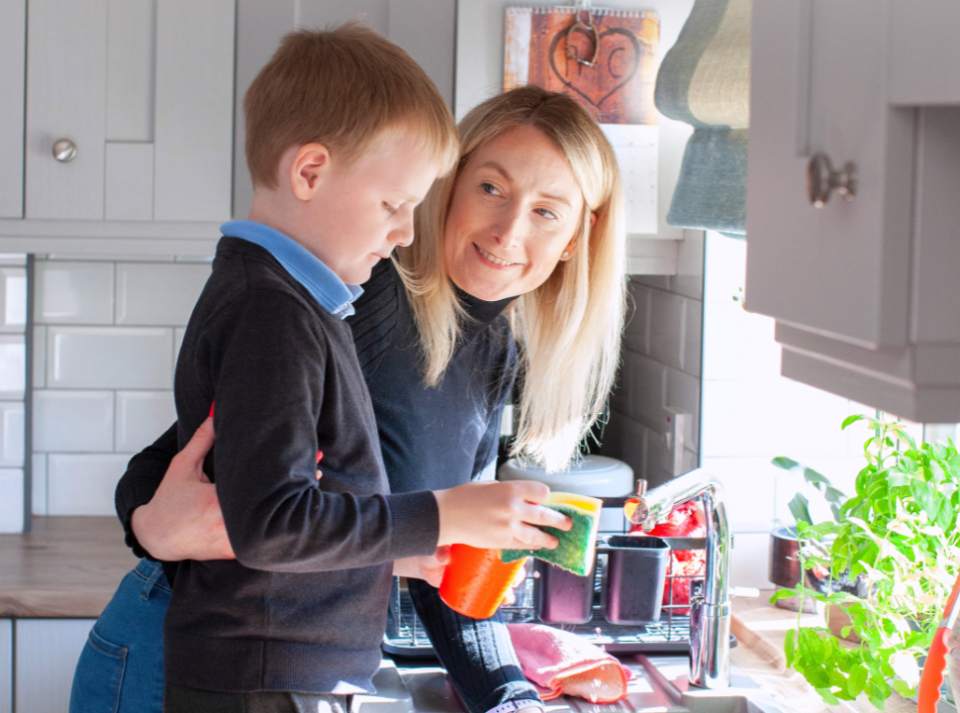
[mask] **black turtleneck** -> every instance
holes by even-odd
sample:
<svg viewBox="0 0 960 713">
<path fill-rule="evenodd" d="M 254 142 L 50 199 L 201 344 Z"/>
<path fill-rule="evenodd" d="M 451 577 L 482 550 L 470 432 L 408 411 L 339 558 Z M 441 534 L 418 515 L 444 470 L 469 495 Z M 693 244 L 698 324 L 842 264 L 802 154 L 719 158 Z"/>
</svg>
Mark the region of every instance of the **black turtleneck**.
<svg viewBox="0 0 960 713">
<path fill-rule="evenodd" d="M 487 468 L 491 477 L 496 458 L 503 407 L 512 387 L 517 362 L 516 351 L 506 316 L 500 316 L 513 298 L 488 303 L 457 289 L 458 296 L 469 318 L 463 325 L 457 349 L 438 387 L 426 387 L 422 381 L 423 361 L 413 314 L 399 275 L 392 263 L 386 261 L 377 266 L 355 306 L 357 314 L 349 319 L 361 366 L 372 397 L 384 459 L 392 492 L 446 489 L 481 476 Z"/>
</svg>

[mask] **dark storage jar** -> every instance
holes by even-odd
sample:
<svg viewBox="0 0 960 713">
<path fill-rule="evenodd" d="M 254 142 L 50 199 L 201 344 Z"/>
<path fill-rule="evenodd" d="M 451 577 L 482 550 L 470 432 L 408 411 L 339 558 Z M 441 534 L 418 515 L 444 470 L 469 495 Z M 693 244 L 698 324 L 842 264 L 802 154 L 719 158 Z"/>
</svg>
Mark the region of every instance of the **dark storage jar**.
<svg viewBox="0 0 960 713">
<path fill-rule="evenodd" d="M 559 624 L 580 624 L 588 622 L 592 617 L 592 607 L 594 588 L 594 567 L 590 568 L 587 576 L 579 576 L 547 562 L 535 560 L 536 571 L 535 588 L 538 618 L 544 623 Z"/>
<path fill-rule="evenodd" d="M 671 549 L 663 539 L 655 537 L 616 535 L 608 538 L 598 551 L 607 553 L 607 563 L 603 574 L 602 595 L 604 615 L 607 621 L 615 624 L 648 625 L 659 622 L 664 588 Z"/>
</svg>

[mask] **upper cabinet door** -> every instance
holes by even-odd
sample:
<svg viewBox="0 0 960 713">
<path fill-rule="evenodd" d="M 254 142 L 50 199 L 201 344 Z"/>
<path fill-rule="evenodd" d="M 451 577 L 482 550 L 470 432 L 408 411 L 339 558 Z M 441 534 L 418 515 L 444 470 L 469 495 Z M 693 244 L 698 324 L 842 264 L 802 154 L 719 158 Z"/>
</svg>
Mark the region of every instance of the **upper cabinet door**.
<svg viewBox="0 0 960 713">
<path fill-rule="evenodd" d="M 23 213 L 23 185 L 25 74 L 26 23 L 26 0 L 0 0 L 0 218 L 21 218 Z"/>
<path fill-rule="evenodd" d="M 107 0 L 30 0 L 29 5 L 27 60 L 26 210 L 27 218 L 61 218 L 102 219 L 104 211 L 103 193 L 106 116 Z M 53 146 L 63 141 L 60 161 L 54 156 Z"/>
<path fill-rule="evenodd" d="M 234 32 L 235 0 L 30 0 L 28 17 L 25 214 L 28 219 L 216 221 L 230 218 Z"/>
<path fill-rule="evenodd" d="M 746 292 L 750 309 L 831 337 L 872 348 L 905 345 L 908 337 L 914 110 L 892 107 L 888 100 L 888 38 L 891 31 L 888 0 L 755 0 L 753 7 L 751 78 L 751 115 L 747 197 L 748 266 Z M 810 159 L 819 152 L 827 155 L 835 171 L 852 163 L 856 176 L 855 196 L 849 202 L 835 191 L 823 208 L 813 206 L 807 191 Z"/>
</svg>

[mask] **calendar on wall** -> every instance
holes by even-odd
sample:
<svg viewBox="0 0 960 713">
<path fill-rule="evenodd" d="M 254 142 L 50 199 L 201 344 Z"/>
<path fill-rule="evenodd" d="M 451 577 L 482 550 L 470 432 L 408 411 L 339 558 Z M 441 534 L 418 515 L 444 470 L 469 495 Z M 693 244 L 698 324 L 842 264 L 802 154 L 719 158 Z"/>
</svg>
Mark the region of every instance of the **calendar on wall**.
<svg viewBox="0 0 960 713">
<path fill-rule="evenodd" d="M 504 90 L 531 84 L 568 95 L 580 102 L 596 117 L 615 150 L 624 185 L 627 233 L 656 233 L 659 147 L 658 113 L 654 104 L 654 89 L 659 60 L 660 17 L 654 12 L 594 9 L 578 10 L 571 7 L 510 7 L 506 11 Z"/>
</svg>

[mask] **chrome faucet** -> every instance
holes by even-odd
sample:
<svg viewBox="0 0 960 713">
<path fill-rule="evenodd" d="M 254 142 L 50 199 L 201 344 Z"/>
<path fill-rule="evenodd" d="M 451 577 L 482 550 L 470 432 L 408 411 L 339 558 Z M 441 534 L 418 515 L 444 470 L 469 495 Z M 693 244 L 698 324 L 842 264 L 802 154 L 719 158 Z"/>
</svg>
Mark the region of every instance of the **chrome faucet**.
<svg viewBox="0 0 960 713">
<path fill-rule="evenodd" d="M 644 480 L 638 482 L 638 494 L 631 504 L 636 507 L 627 513 L 628 519 L 648 530 L 666 518 L 675 506 L 698 498 L 702 501 L 706 517 L 706 576 L 704 590 L 700 596 L 691 597 L 690 620 L 690 640 L 691 654 L 689 680 L 691 685 L 711 689 L 728 688 L 730 683 L 729 668 L 730 605 L 728 579 L 731 538 L 723 501 L 724 493 L 721 483 L 702 469 L 697 469 L 648 491 Z"/>
</svg>

